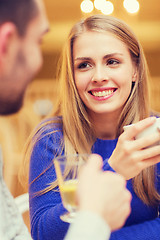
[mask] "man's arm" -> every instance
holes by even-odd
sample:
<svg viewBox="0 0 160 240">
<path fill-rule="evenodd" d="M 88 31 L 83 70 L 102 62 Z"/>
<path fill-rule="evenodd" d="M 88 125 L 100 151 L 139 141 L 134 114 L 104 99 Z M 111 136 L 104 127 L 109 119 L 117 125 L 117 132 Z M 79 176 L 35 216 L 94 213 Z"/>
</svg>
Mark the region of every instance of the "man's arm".
<svg viewBox="0 0 160 240">
<path fill-rule="evenodd" d="M 131 196 L 125 186 L 125 180 L 119 175 L 114 173 L 108 172 L 104 172 L 101 170 L 102 166 L 102 159 L 97 155 L 92 155 L 88 161 L 85 165 L 79 177 L 79 180 L 77 194 L 77 198 L 79 209 L 79 211 L 74 221 L 71 225 L 67 234 L 65 240 L 105 240 L 110 237 L 110 232 L 119 228 L 122 227 L 126 219 L 130 212 L 130 204 Z"/>
</svg>

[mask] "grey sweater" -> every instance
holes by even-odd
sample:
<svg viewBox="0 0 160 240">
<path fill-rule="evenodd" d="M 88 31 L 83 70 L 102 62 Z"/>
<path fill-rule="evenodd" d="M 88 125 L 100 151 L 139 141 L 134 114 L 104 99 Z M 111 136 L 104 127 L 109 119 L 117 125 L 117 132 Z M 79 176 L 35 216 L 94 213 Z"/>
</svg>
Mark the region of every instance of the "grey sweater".
<svg viewBox="0 0 160 240">
<path fill-rule="evenodd" d="M 0 240 L 31 240 L 31 237 L 26 226 L 23 221 L 23 219 L 15 203 L 14 199 L 8 189 L 3 179 L 3 170 L 2 172 L 3 167 L 2 154 L 1 147 L 0 149 Z"/>
</svg>

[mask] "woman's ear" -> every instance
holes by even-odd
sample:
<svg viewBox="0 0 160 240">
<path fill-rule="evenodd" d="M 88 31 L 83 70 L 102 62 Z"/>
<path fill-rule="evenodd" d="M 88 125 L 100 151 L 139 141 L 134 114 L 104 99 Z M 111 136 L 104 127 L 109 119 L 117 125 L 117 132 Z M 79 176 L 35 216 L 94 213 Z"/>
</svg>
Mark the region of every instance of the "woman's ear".
<svg viewBox="0 0 160 240">
<path fill-rule="evenodd" d="M 10 46 L 10 44 L 15 35 L 16 33 L 17 35 L 17 30 L 15 25 L 14 24 L 10 22 L 7 22 L 5 23 L 0 26 L 0 63 L 4 56 L 8 53 L 8 50 Z"/>
<path fill-rule="evenodd" d="M 132 77 L 132 82 L 136 82 L 137 78 L 137 69 L 135 69 L 133 74 Z"/>
</svg>

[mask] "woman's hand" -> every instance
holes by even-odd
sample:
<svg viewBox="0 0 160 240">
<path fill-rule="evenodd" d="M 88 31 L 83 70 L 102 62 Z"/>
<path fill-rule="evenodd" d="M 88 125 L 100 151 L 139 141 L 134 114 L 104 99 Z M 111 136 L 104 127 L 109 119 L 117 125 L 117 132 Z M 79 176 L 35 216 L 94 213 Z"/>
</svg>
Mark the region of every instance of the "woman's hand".
<svg viewBox="0 0 160 240">
<path fill-rule="evenodd" d="M 125 179 L 130 179 L 136 176 L 137 175 L 144 169 L 159 162 L 160 162 L 160 145 L 151 146 L 151 145 L 156 143 L 156 142 L 160 141 L 160 133 L 159 128 L 156 133 L 151 134 L 148 136 L 142 137 L 138 139 L 136 139 L 136 135 L 140 133 L 145 129 L 155 123 L 156 119 L 155 117 L 151 117 L 140 121 L 138 123 L 134 124 L 126 129 L 120 136 L 116 147 L 113 153 L 108 162 L 109 162 L 110 166 L 118 173 L 125 177 Z"/>
</svg>

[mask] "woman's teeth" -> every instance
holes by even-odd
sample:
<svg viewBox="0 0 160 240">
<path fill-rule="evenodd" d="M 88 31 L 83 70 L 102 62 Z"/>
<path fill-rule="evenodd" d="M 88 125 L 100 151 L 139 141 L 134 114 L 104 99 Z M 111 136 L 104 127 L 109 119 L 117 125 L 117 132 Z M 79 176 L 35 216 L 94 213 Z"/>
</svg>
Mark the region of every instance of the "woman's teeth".
<svg viewBox="0 0 160 240">
<path fill-rule="evenodd" d="M 111 90 L 97 91 L 91 91 L 92 95 L 96 96 L 97 97 L 102 97 L 107 96 L 113 93 L 115 91 L 113 89 Z"/>
</svg>

